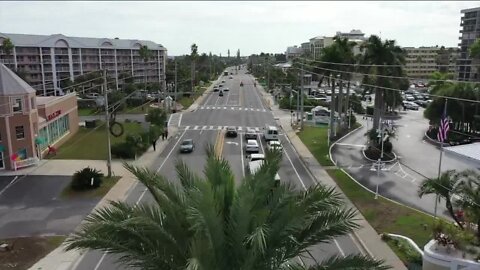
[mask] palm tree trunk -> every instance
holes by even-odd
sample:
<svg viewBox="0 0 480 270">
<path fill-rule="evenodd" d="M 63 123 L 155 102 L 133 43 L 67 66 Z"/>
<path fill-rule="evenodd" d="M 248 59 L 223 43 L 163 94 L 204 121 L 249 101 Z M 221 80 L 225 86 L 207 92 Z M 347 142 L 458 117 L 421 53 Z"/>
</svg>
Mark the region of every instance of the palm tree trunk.
<svg viewBox="0 0 480 270">
<path fill-rule="evenodd" d="M 350 98 L 350 81 L 347 82 L 346 100 L 346 104 L 345 109 L 346 115 L 349 115 L 349 111 L 348 111 L 350 108 L 349 100 Z"/>
<path fill-rule="evenodd" d="M 339 98 L 338 104 L 338 108 L 340 123 L 344 124 L 343 117 L 343 81 L 338 82 L 340 83 L 339 89 L 339 93 L 338 100 Z"/>
<path fill-rule="evenodd" d="M 454 212 L 452 204 L 450 200 L 448 199 L 446 199 L 446 207 L 449 213 L 454 220 L 462 230 L 464 229 L 463 225 L 461 223 L 458 219 Z"/>
<path fill-rule="evenodd" d="M 382 90 L 375 88 L 375 95 L 374 106 L 373 123 L 373 127 L 371 127 L 375 130 L 377 130 L 379 126 L 379 122 L 381 114 L 381 98 Z"/>
<path fill-rule="evenodd" d="M 329 80 L 331 83 L 331 100 L 330 109 L 331 113 L 330 118 L 330 139 L 331 141 L 334 136 L 335 132 L 334 131 L 334 127 L 335 109 L 335 83 L 334 79 Z"/>
</svg>

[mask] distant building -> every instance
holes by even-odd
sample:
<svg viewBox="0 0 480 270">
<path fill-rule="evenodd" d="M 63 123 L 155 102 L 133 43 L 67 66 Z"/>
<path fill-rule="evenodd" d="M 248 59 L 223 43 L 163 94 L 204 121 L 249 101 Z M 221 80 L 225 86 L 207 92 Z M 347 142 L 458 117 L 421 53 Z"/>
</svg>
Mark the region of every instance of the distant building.
<svg viewBox="0 0 480 270">
<path fill-rule="evenodd" d="M 286 54 L 285 52 L 286 58 L 286 60 L 289 61 L 302 55 L 303 51 L 302 48 L 296 47 L 298 46 L 295 46 L 291 47 L 287 47 Z"/>
<path fill-rule="evenodd" d="M 0 103 L 4 106 L 0 106 L 0 169 L 14 170 L 19 168 L 36 164 L 40 158 L 48 152 L 48 146 L 58 147 L 75 133 L 78 129 L 77 96 L 73 93 L 62 96 L 37 97 L 34 89 L 12 71 L 3 64 L 0 63 Z"/>
<path fill-rule="evenodd" d="M 310 49 L 310 42 L 305 42 L 301 44 L 301 48 L 303 52 L 303 53 L 305 56 L 309 56 L 311 54 Z"/>
<path fill-rule="evenodd" d="M 458 80 L 465 81 L 480 81 L 479 74 L 479 69 L 480 61 L 477 59 L 471 59 L 469 54 L 469 50 L 470 46 L 474 43 L 476 39 L 480 38 L 480 7 L 462 10 L 461 11 L 462 15 L 460 24 L 461 28 L 460 32 L 461 34 L 459 46 L 459 56 L 457 61 L 458 71 Z"/>
<path fill-rule="evenodd" d="M 313 59 L 317 59 L 321 56 L 321 52 L 323 48 L 327 47 L 333 44 L 333 37 L 318 36 L 313 38 L 312 37 L 309 41 L 310 45 L 310 55 Z"/>
<path fill-rule="evenodd" d="M 405 71 L 408 77 L 428 79 L 432 73 L 437 71 L 454 74 L 456 69 L 457 52 L 457 48 L 446 48 L 437 46 L 435 47 L 421 47 L 417 48 L 411 47 L 406 47 L 402 48 L 406 51 L 406 59 Z"/>
<path fill-rule="evenodd" d="M 152 41 L 102 38 L 71 37 L 60 34 L 50 35 L 36 35 L 0 33 L 0 47 L 4 39 L 10 39 L 14 46 L 13 51 L 7 55 L 4 50 L 0 50 L 0 63 L 4 64 L 11 69 L 25 74 L 25 79 L 36 89 L 38 94 L 47 95 L 52 95 L 56 94 L 55 88 L 59 86 L 59 80 L 68 79 L 73 81 L 76 76 L 102 69 L 107 69 L 108 75 L 115 80 L 116 88 L 124 82 L 119 77 L 123 74 L 127 76 L 133 76 L 135 82 L 139 83 L 144 82 L 146 72 L 147 82 L 160 83 L 161 87 L 165 87 L 165 70 L 167 51 L 165 47 Z M 146 64 L 139 54 L 139 48 L 145 45 L 152 51 L 152 56 Z"/>
<path fill-rule="evenodd" d="M 335 35 L 343 38 L 346 38 L 350 40 L 366 40 L 365 35 L 361 30 L 355 30 L 355 29 L 348 32 L 343 32 L 337 31 Z"/>
</svg>

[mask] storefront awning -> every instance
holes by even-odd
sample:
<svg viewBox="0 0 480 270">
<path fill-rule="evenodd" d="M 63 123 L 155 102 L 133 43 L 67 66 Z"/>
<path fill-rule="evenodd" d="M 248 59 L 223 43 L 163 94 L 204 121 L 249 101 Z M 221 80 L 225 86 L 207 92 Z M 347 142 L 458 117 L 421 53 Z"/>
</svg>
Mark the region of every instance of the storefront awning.
<svg viewBox="0 0 480 270">
<path fill-rule="evenodd" d="M 48 141 L 47 140 L 45 137 L 36 137 L 35 140 L 35 144 L 39 145 L 44 144 Z"/>
</svg>

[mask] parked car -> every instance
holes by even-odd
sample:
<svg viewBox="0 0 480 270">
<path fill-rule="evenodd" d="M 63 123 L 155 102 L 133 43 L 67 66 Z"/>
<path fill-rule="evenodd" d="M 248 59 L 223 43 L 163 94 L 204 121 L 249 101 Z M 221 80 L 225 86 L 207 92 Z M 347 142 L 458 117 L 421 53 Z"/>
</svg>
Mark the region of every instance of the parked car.
<svg viewBox="0 0 480 270">
<path fill-rule="evenodd" d="M 187 139 L 183 140 L 180 146 L 180 152 L 182 153 L 186 153 L 184 152 L 190 153 L 194 151 L 195 146 L 193 140 L 194 139 Z"/>
<path fill-rule="evenodd" d="M 229 137 L 237 137 L 238 134 L 236 128 L 234 127 L 227 127 L 226 132 L 226 136 Z"/>
<path fill-rule="evenodd" d="M 245 137 L 246 140 L 252 139 L 256 140 L 257 138 L 257 134 L 255 130 L 251 128 L 247 128 L 246 130 Z"/>
<path fill-rule="evenodd" d="M 230 88 L 227 87 L 223 88 L 223 91 L 229 91 L 229 89 Z"/>
<path fill-rule="evenodd" d="M 245 152 L 250 153 L 258 153 L 259 151 L 259 145 L 257 141 L 255 140 L 247 140 L 247 142 L 245 146 Z"/>
<path fill-rule="evenodd" d="M 224 95 L 222 89 L 221 91 L 220 89 L 219 96 L 223 96 Z"/>
<path fill-rule="evenodd" d="M 419 106 L 413 102 L 408 101 L 404 101 L 403 104 L 406 109 L 413 110 L 418 110 L 419 108 Z"/>
<path fill-rule="evenodd" d="M 222 83 L 225 83 L 227 81 L 223 80 L 222 79 Z"/>
<path fill-rule="evenodd" d="M 86 94 L 85 98 L 86 96 L 86 98 L 95 99 L 101 96 L 99 95 L 101 94 L 94 92 Z"/>
<path fill-rule="evenodd" d="M 229 79 L 233 79 L 233 76 L 229 76 Z"/>
<path fill-rule="evenodd" d="M 416 98 L 412 95 L 408 94 L 405 96 L 406 101 L 414 101 L 415 99 Z"/>
<path fill-rule="evenodd" d="M 220 90 L 218 86 L 214 86 L 213 91 L 214 92 L 218 92 Z"/>
<path fill-rule="evenodd" d="M 283 149 L 283 148 L 280 142 L 275 140 L 271 140 L 273 141 L 268 141 L 267 144 L 267 148 L 271 151 L 277 150 L 282 151 Z"/>
</svg>

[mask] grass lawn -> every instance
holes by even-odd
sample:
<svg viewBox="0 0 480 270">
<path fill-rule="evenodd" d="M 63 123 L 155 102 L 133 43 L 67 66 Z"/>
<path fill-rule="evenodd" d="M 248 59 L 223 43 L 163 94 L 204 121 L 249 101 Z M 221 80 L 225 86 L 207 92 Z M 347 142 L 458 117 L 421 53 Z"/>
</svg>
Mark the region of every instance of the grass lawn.
<svg viewBox="0 0 480 270">
<path fill-rule="evenodd" d="M 211 82 L 207 82 L 204 86 L 201 87 L 197 86 L 196 89 L 195 94 L 189 97 L 182 97 L 177 101 L 184 107 L 182 108 L 186 109 L 193 104 L 193 103 L 198 97 L 202 95 L 211 84 Z"/>
<path fill-rule="evenodd" d="M 76 198 L 101 198 L 106 195 L 111 188 L 116 184 L 121 177 L 119 176 L 113 176 L 111 177 L 103 177 L 101 186 L 97 188 L 92 190 L 82 191 L 75 191 L 70 188 L 70 185 L 66 186 L 59 197 L 67 199 Z"/>
<path fill-rule="evenodd" d="M 78 132 L 57 150 L 57 155 L 49 158 L 56 159 L 73 159 L 96 160 L 106 160 L 108 155 L 107 150 L 107 139 L 105 125 L 104 125 L 95 130 L 82 127 L 79 128 Z M 142 128 L 140 124 L 132 122 L 128 123 L 123 123 L 124 129 L 123 135 L 119 137 L 110 136 L 112 145 L 116 143 L 123 142 L 127 134 L 138 134 L 142 132 Z M 97 122 L 97 126 L 103 124 L 103 122 Z"/>
<path fill-rule="evenodd" d="M 52 236 L 44 237 L 35 236 L 31 237 L 25 237 L 0 240 L 0 243 L 6 243 L 12 246 L 12 250 L 6 251 L 0 253 L 0 269 L 19 270 L 27 270 L 34 264 L 60 245 L 65 240 L 66 236 Z"/>
<path fill-rule="evenodd" d="M 341 189 L 346 195 L 355 205 L 374 229 L 379 233 L 392 233 L 407 236 L 417 243 L 418 246 L 422 248 L 431 238 L 431 226 L 433 222 L 433 218 L 427 215 L 409 208 L 389 201 L 380 197 L 375 201 L 374 195 L 361 187 L 355 182 L 350 179 L 349 176 L 339 169 L 331 169 L 326 171 L 334 179 Z"/>
<path fill-rule="evenodd" d="M 91 108 L 85 108 L 81 109 L 78 109 L 78 115 L 81 116 L 87 116 L 95 114 L 96 110 Z"/>
<path fill-rule="evenodd" d="M 322 166 L 334 166 L 329 157 L 328 134 L 328 127 L 311 127 L 305 126 L 303 130 L 298 134 L 299 137 Z"/>
</svg>

